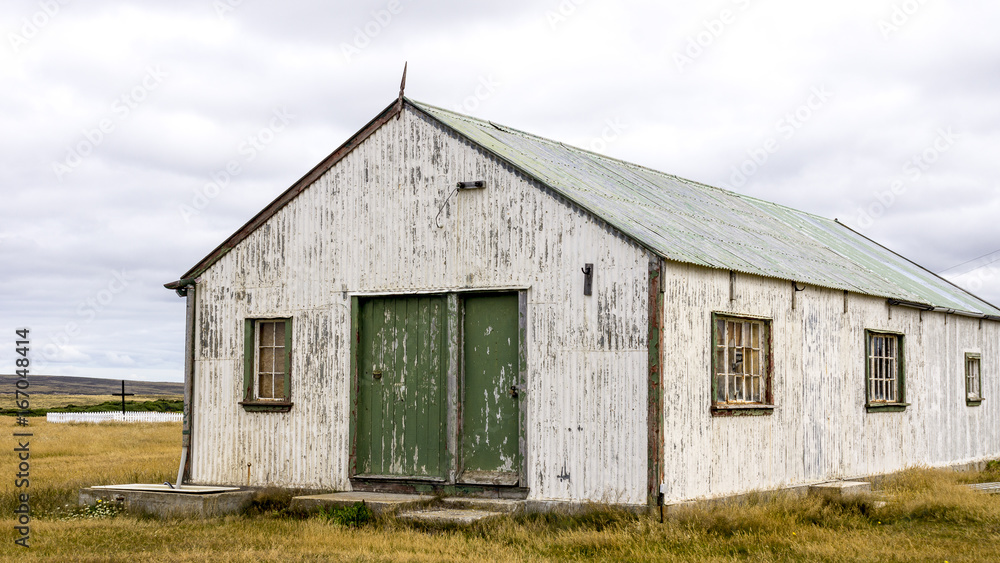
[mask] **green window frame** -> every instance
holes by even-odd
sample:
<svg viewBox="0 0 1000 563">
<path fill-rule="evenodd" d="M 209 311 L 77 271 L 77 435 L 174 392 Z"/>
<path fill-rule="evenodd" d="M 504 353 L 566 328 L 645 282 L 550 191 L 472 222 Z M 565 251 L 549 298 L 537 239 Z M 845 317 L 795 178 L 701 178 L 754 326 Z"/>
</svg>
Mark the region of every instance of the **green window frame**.
<svg viewBox="0 0 1000 563">
<path fill-rule="evenodd" d="M 966 399 L 967 406 L 978 406 L 983 402 L 981 375 L 981 355 L 978 353 L 966 353 L 964 365 L 965 369 Z"/>
<path fill-rule="evenodd" d="M 901 412 L 910 404 L 905 401 L 905 335 L 900 333 L 865 329 L 865 388 L 866 408 L 868 412 Z"/>
<path fill-rule="evenodd" d="M 243 399 L 240 403 L 247 412 L 287 412 L 291 409 L 292 327 L 292 318 L 283 318 L 245 319 L 244 350 L 244 374 L 242 391 Z"/>
<path fill-rule="evenodd" d="M 717 416 L 750 415 L 771 414 L 774 410 L 772 384 L 771 319 L 713 313 L 712 326 L 711 413 Z"/>
</svg>

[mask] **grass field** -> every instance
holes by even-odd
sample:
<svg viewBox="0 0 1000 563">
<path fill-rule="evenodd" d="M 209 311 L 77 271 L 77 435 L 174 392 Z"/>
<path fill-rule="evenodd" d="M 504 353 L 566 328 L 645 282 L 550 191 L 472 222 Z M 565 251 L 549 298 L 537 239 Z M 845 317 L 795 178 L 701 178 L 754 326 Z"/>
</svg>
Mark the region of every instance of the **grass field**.
<svg viewBox="0 0 1000 563">
<path fill-rule="evenodd" d="M 160 482 L 174 479 L 179 459 L 180 428 L 178 424 L 114 424 L 92 425 L 53 424 L 31 420 L 31 496 L 33 514 L 30 550 L 15 546 L 13 525 L 15 457 L 13 436 L 0 464 L 0 558 L 4 561 L 426 561 L 744 561 L 996 561 L 1000 552 L 1000 496 L 977 493 L 960 486 L 967 482 L 1000 480 L 1000 468 L 972 473 L 910 469 L 885 482 L 878 494 L 890 501 L 883 507 L 869 500 L 832 502 L 810 497 L 783 496 L 683 510 L 661 525 L 656 519 L 600 508 L 582 516 L 528 515 L 490 521 L 468 529 L 422 530 L 388 517 L 356 528 L 339 525 L 324 517 L 299 518 L 276 510 L 204 520 L 160 519 L 122 515 L 106 517 L 67 508 L 82 486 L 129 482 Z M 7 437 L 15 430 L 13 418 L 0 419 Z"/>
</svg>

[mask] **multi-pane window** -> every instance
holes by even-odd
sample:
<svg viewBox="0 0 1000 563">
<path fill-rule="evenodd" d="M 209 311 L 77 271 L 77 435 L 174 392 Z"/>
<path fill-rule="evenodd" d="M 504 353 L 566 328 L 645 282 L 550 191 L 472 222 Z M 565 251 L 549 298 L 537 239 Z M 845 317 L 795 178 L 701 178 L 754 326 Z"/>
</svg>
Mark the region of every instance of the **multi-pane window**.
<svg viewBox="0 0 1000 563">
<path fill-rule="evenodd" d="M 980 404 L 982 400 L 981 377 L 981 358 L 979 354 L 966 353 L 965 358 L 966 400 L 968 405 L 973 406 Z"/>
<path fill-rule="evenodd" d="M 284 380 L 286 372 L 285 359 L 285 322 L 281 320 L 257 320 L 256 345 L 257 357 L 256 361 L 258 377 L 256 395 L 258 399 L 285 399 L 284 386 Z"/>
<path fill-rule="evenodd" d="M 898 348 L 896 335 L 873 334 L 870 337 L 869 370 L 869 400 L 874 401 L 897 402 Z"/>
<path fill-rule="evenodd" d="M 867 387 L 866 392 L 868 406 L 904 406 L 905 392 L 904 385 L 903 336 L 898 334 L 866 331 L 866 381 Z"/>
<path fill-rule="evenodd" d="M 244 380 L 241 403 L 248 410 L 285 410 L 290 406 L 291 364 L 291 318 L 279 318 L 277 319 L 247 319 L 245 323 L 244 372 Z"/>
<path fill-rule="evenodd" d="M 770 402 L 768 365 L 769 325 L 768 321 L 742 318 L 715 316 L 714 336 L 713 381 L 713 402 L 718 406 L 745 404 L 765 404 Z"/>
</svg>

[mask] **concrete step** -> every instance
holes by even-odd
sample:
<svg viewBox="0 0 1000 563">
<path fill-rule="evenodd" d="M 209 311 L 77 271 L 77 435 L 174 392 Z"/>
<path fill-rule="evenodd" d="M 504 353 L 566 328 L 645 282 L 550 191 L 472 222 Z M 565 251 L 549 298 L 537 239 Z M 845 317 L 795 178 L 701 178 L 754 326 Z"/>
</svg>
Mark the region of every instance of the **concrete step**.
<svg viewBox="0 0 1000 563">
<path fill-rule="evenodd" d="M 394 513 L 401 510 L 412 509 L 429 504 L 435 499 L 431 495 L 364 492 L 354 491 L 356 492 L 342 492 L 294 497 L 290 505 L 290 510 L 298 512 L 310 512 L 323 507 L 344 507 L 351 506 L 358 502 L 364 502 L 375 514 Z"/>
<path fill-rule="evenodd" d="M 497 512 L 510 514 L 515 513 L 520 513 L 524 511 L 525 501 L 521 500 L 507 499 L 483 498 L 455 497 L 441 498 L 441 502 L 445 507 L 453 509 L 468 509 L 492 512 Z"/>
<path fill-rule="evenodd" d="M 969 488 L 980 491 L 992 494 L 1000 494 L 1000 482 L 991 482 L 989 483 L 980 483 L 970 484 L 966 486 Z"/>
<path fill-rule="evenodd" d="M 808 493 L 833 498 L 843 498 L 866 494 L 871 492 L 871 483 L 860 481 L 833 481 L 809 486 Z"/>
<path fill-rule="evenodd" d="M 410 510 L 401 512 L 397 515 L 397 519 L 435 525 L 452 525 L 467 526 L 482 520 L 504 516 L 508 512 L 502 512 L 483 510 L 448 508 L 430 508 L 421 510 Z"/>
</svg>

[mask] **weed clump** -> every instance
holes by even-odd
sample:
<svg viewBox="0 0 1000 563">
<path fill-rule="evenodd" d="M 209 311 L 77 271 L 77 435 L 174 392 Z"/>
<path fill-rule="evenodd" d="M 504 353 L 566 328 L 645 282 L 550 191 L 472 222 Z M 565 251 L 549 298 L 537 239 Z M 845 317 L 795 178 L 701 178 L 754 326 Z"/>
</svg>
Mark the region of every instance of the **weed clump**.
<svg viewBox="0 0 1000 563">
<path fill-rule="evenodd" d="M 585 529 L 601 532 L 607 530 L 616 529 L 636 522 L 639 517 L 635 513 L 608 505 L 593 504 L 577 511 L 559 511 L 528 513 L 521 514 L 513 518 L 513 522 L 518 525 L 541 531 L 569 531 Z"/>
<path fill-rule="evenodd" d="M 320 509 L 319 514 L 320 518 L 337 525 L 348 527 L 360 527 L 369 524 L 375 520 L 375 515 L 371 509 L 362 501 L 349 506 L 339 507 L 324 507 Z"/>
<path fill-rule="evenodd" d="M 984 468 L 976 477 L 976 482 L 1000 482 L 1000 460 L 991 460 L 986 463 Z"/>
<path fill-rule="evenodd" d="M 56 509 L 49 512 L 49 515 L 58 520 L 68 521 L 75 520 L 100 519 L 115 518 L 127 512 L 123 503 L 99 499 L 92 505 L 86 505 L 75 507 L 68 505 Z"/>
<path fill-rule="evenodd" d="M 868 526 L 877 521 L 879 502 L 868 495 L 842 497 L 786 493 L 767 495 L 751 494 L 741 499 L 687 508 L 678 513 L 675 520 L 684 530 L 719 537 L 781 535 L 785 530 L 807 527 L 823 528 L 833 530 L 854 530 Z"/>
<path fill-rule="evenodd" d="M 1000 522 L 995 503 L 991 496 L 973 490 L 964 485 L 967 478 L 958 473 L 945 470 L 917 469 L 908 469 L 890 477 L 883 486 L 888 502 L 882 515 L 883 520 L 902 521 L 925 521 L 957 524 L 988 523 L 994 524 Z"/>
</svg>

